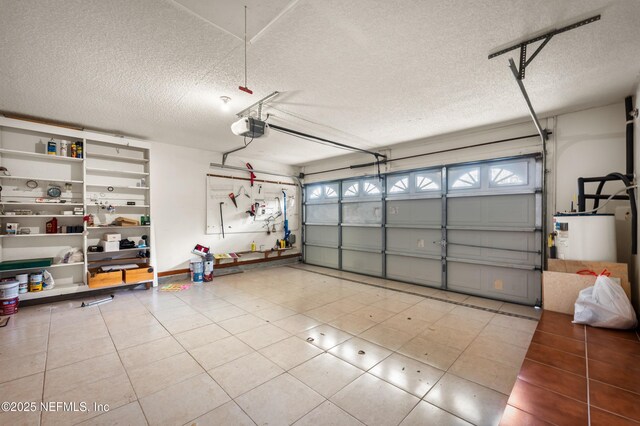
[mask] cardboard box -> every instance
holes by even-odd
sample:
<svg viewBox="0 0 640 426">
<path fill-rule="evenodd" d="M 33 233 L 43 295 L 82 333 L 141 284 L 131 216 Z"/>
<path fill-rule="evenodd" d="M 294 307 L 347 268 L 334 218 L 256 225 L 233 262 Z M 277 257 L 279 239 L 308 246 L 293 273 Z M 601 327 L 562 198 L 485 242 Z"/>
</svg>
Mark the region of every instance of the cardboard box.
<svg viewBox="0 0 640 426">
<path fill-rule="evenodd" d="M 625 263 L 620 263 L 597 261 L 584 261 L 570 260 L 548 259 L 547 270 L 555 272 L 576 273 L 583 270 L 590 270 L 598 274 L 605 269 L 611 274 L 610 277 L 620 279 L 620 284 L 623 288 L 629 299 L 631 299 L 630 285 L 628 275 L 628 265 Z"/>
<path fill-rule="evenodd" d="M 119 251 L 120 243 L 119 241 L 106 241 L 102 240 L 97 244 L 104 248 L 104 252 L 110 252 Z"/>
<path fill-rule="evenodd" d="M 122 238 L 121 239 L 121 234 L 117 233 L 106 233 L 104 234 L 103 235 L 103 240 L 109 242 L 119 242 Z"/>
<path fill-rule="evenodd" d="M 592 275 L 580 275 L 575 273 L 571 273 L 548 271 L 543 271 L 542 285 L 543 289 L 542 295 L 543 299 L 543 308 L 550 311 L 573 315 L 576 301 L 580 291 L 595 284 L 596 277 Z M 619 278 L 610 277 L 620 285 L 621 281 Z M 629 288 L 624 290 L 629 298 Z"/>
</svg>

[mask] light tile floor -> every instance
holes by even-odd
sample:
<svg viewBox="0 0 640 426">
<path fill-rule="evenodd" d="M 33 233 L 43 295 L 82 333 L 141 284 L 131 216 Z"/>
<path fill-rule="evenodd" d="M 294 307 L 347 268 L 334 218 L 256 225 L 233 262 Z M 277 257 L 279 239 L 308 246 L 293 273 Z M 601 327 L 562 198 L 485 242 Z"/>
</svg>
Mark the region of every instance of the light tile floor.
<svg viewBox="0 0 640 426">
<path fill-rule="evenodd" d="M 117 292 L 114 301 L 97 307 L 79 308 L 80 301 L 67 301 L 22 308 L 0 332 L 0 400 L 17 402 L 87 402 L 89 410 L 63 411 L 61 406 L 52 411 L 0 412 L 0 424 L 254 425 L 381 425 L 470 424 L 487 425 L 498 424 L 537 323 L 537 312 L 531 308 L 360 275 L 304 265 L 263 269 L 215 278 L 213 283 L 194 285 L 182 292 L 131 290 Z M 108 412 L 93 409 L 93 402 L 109 406 Z M 533 317 L 527 319 L 502 313 Z"/>
</svg>

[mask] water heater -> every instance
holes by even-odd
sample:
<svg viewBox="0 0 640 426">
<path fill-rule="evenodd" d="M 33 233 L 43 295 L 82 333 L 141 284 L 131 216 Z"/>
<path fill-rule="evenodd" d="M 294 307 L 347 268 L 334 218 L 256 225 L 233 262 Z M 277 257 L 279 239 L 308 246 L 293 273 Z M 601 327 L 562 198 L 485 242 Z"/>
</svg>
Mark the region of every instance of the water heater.
<svg viewBox="0 0 640 426">
<path fill-rule="evenodd" d="M 555 243 L 557 250 L 558 259 L 570 260 L 603 261 L 617 262 L 615 219 L 614 214 L 585 214 L 575 213 L 573 214 L 558 214 L 553 217 L 553 229 L 556 234 Z"/>
</svg>

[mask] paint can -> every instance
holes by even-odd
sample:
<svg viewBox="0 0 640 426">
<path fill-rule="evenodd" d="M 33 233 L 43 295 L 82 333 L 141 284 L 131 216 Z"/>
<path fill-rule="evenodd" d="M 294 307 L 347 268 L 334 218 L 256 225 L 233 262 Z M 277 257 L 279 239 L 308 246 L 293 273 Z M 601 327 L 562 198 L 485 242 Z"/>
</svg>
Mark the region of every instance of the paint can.
<svg viewBox="0 0 640 426">
<path fill-rule="evenodd" d="M 0 299 L 10 299 L 18 297 L 19 287 L 19 281 L 11 279 L 7 280 L 0 281 Z"/>
<path fill-rule="evenodd" d="M 0 299 L 0 316 L 4 316 L 11 315 L 17 313 L 19 301 L 18 297 L 10 299 Z"/>
<path fill-rule="evenodd" d="M 12 315 L 17 312 L 19 300 L 18 297 L 19 286 L 19 282 L 15 280 L 9 280 L 5 281 L 0 281 L 0 316 Z"/>
<path fill-rule="evenodd" d="M 194 259 L 190 261 L 191 278 L 192 283 L 199 283 L 203 282 L 204 262 L 200 259 Z"/>
<path fill-rule="evenodd" d="M 17 274 L 15 278 L 19 283 L 19 294 L 23 294 L 28 292 L 29 288 L 29 275 L 27 274 Z"/>
<path fill-rule="evenodd" d="M 205 255 L 204 268 L 204 273 L 203 278 L 204 282 L 211 282 L 213 278 L 214 264 L 214 258 L 213 254 L 209 253 Z"/>
<path fill-rule="evenodd" d="M 31 274 L 30 278 L 29 289 L 30 292 L 37 292 L 42 291 L 43 287 L 43 274 L 41 273 L 33 273 L 35 274 Z"/>
</svg>

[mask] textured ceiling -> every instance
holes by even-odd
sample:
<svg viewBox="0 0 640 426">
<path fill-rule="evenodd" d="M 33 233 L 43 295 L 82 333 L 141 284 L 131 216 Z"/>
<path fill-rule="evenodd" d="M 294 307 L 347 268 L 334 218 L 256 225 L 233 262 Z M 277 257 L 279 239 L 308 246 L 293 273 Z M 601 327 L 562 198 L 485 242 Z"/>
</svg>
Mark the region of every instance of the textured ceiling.
<svg viewBox="0 0 640 426">
<path fill-rule="evenodd" d="M 275 90 L 283 92 L 267 109 L 273 122 L 366 149 L 529 116 L 506 62 L 510 54 L 488 61 L 487 54 L 501 46 L 596 13 L 602 13 L 602 21 L 554 37 L 527 70 L 526 85 L 536 110 L 541 114 L 615 102 L 632 93 L 640 71 L 640 0 L 472 0 L 394 2 L 386 0 L 297 0 L 249 1 L 249 87 L 255 91 L 252 97 L 237 90 L 243 82 L 243 2 L 212 0 L 68 0 L 59 2 L 0 0 L 0 110 L 33 115 L 173 144 L 222 151 L 240 146 L 243 142 L 228 129 L 237 112 Z M 273 132 L 236 156 L 264 157 L 291 165 L 342 154 L 342 151 Z M 219 97 L 231 96 L 231 111 L 221 111 Z"/>
</svg>

